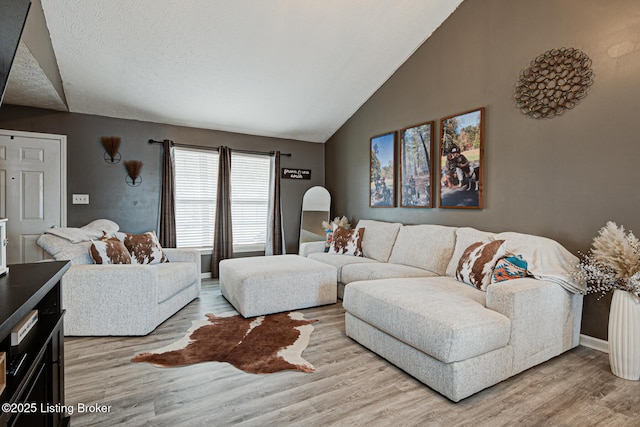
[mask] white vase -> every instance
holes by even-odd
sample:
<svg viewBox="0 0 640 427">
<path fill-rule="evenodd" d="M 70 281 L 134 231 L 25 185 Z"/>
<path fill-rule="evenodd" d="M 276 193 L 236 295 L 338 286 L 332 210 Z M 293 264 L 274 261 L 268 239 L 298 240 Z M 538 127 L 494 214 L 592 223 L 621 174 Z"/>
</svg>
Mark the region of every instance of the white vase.
<svg viewBox="0 0 640 427">
<path fill-rule="evenodd" d="M 629 292 L 620 290 L 614 290 L 610 311 L 608 330 L 608 338 L 609 356 L 612 373 L 621 378 L 629 380 L 640 380 L 640 302 L 636 296 Z"/>
</svg>

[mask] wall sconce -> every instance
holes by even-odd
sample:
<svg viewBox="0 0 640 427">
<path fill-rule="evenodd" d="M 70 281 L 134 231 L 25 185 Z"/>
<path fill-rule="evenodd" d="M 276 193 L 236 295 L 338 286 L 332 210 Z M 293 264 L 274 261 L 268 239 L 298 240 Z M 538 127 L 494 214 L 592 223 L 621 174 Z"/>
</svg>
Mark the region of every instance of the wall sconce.
<svg viewBox="0 0 640 427">
<path fill-rule="evenodd" d="M 128 174 L 125 178 L 126 183 L 131 186 L 139 186 L 141 183 L 141 179 L 140 175 L 143 164 L 143 162 L 138 160 L 128 160 L 123 162 Z"/>
<path fill-rule="evenodd" d="M 114 164 L 120 162 L 121 156 L 119 152 L 119 148 L 121 140 L 120 137 L 109 136 L 111 137 L 102 137 L 101 140 L 105 150 L 104 158 L 105 162 Z"/>
</svg>

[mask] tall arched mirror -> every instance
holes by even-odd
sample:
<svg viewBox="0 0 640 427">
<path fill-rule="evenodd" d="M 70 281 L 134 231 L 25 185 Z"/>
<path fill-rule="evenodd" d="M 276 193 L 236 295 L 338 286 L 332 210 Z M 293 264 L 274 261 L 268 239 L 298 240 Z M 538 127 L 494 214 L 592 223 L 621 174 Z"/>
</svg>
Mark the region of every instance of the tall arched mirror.
<svg viewBox="0 0 640 427">
<path fill-rule="evenodd" d="M 307 190 L 303 196 L 302 207 L 301 220 L 300 237 L 299 241 L 300 245 L 310 242 L 325 241 L 325 231 L 322 226 L 322 221 L 329 221 L 331 197 L 327 189 L 321 186 L 314 186 Z"/>
</svg>

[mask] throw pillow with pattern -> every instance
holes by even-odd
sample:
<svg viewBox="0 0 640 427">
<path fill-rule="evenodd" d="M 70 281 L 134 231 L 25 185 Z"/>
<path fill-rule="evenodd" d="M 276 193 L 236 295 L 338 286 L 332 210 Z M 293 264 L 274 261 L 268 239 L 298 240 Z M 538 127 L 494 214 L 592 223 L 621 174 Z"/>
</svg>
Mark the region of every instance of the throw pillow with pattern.
<svg viewBox="0 0 640 427">
<path fill-rule="evenodd" d="M 89 252 L 95 264 L 131 264 L 132 260 L 129 252 L 123 243 L 118 238 L 103 238 L 92 242 Z"/>
<path fill-rule="evenodd" d="M 362 248 L 362 239 L 365 229 L 361 228 L 352 230 L 340 227 L 338 227 L 333 233 L 332 241 L 329 253 L 350 255 L 363 257 Z"/>
<path fill-rule="evenodd" d="M 521 255 L 510 255 L 502 258 L 497 262 L 492 274 L 491 283 L 498 283 L 504 281 L 527 277 L 531 275 L 528 271 L 528 263 L 523 259 Z"/>
<path fill-rule="evenodd" d="M 124 233 L 120 232 L 116 233 L 116 237 L 121 240 L 131 256 L 133 264 L 155 264 L 169 262 L 169 261 L 158 240 L 154 231 L 139 234 Z"/>
<path fill-rule="evenodd" d="M 495 240 L 487 243 L 479 242 L 474 243 L 467 247 L 459 261 L 456 273 L 456 278 L 461 281 L 486 292 L 486 287 L 491 283 L 491 277 L 497 261 L 505 255 L 506 245 L 504 240 Z"/>
<path fill-rule="evenodd" d="M 335 232 L 331 229 L 325 229 L 325 245 L 324 252 L 329 252 L 333 238 L 333 232 Z"/>
</svg>

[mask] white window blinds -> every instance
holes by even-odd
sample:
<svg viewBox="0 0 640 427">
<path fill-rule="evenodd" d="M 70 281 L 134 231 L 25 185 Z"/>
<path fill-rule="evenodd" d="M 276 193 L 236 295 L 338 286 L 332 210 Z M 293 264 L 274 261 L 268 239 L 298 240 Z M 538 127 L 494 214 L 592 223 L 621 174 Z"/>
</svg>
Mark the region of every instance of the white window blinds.
<svg viewBox="0 0 640 427">
<path fill-rule="evenodd" d="M 176 221 L 176 237 L 177 247 L 212 247 L 213 243 L 214 225 L 217 185 L 218 155 L 216 151 L 195 150 L 175 147 Z"/>
<path fill-rule="evenodd" d="M 176 147 L 175 152 L 176 202 L 176 230 L 178 247 L 211 247 L 213 242 L 217 182 L 218 154 L 214 151 L 189 149 Z M 269 179 L 270 157 L 232 152 L 231 182 L 232 196 L 232 215 L 234 250 L 263 250 L 266 241 L 267 213 L 269 194 Z"/>
<path fill-rule="evenodd" d="M 232 218 L 234 249 L 259 250 L 264 250 L 266 239 L 268 200 L 269 196 L 269 182 L 270 160 L 269 156 L 238 153 L 232 153 L 231 168 Z"/>
</svg>

